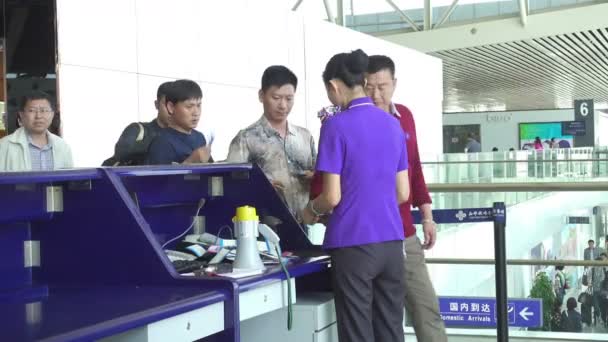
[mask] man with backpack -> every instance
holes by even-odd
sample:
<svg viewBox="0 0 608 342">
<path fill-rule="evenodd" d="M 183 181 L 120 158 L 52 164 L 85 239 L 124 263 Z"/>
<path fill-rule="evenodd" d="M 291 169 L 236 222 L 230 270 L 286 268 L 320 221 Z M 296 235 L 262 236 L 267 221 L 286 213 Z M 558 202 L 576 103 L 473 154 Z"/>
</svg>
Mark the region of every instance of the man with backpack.
<svg viewBox="0 0 608 342">
<path fill-rule="evenodd" d="M 201 117 L 202 91 L 199 85 L 191 80 L 183 79 L 172 82 L 167 90 L 166 99 L 166 108 L 170 118 L 168 127 L 161 129 L 148 148 L 147 159 L 146 163 L 150 165 L 195 164 L 213 162 L 210 149 L 211 142 L 207 142 L 203 134 L 196 129 Z"/>
<path fill-rule="evenodd" d="M 148 155 L 148 149 L 153 139 L 159 134 L 160 130 L 169 126 L 170 117 L 167 110 L 166 101 L 167 90 L 173 82 L 165 82 L 158 87 L 157 93 L 157 97 L 154 103 L 157 110 L 157 117 L 150 122 L 135 122 L 130 124 L 124 129 L 115 146 L 115 151 L 113 156 L 103 162 L 102 166 L 118 166 L 141 165 L 145 165 Z"/>
</svg>

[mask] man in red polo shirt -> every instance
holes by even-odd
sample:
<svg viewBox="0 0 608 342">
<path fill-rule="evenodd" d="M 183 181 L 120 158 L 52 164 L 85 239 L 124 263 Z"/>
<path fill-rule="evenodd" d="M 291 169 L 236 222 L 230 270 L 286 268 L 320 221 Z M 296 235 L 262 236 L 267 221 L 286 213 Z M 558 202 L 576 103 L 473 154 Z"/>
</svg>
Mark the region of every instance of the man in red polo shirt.
<svg viewBox="0 0 608 342">
<path fill-rule="evenodd" d="M 447 341 L 444 324 L 440 316 L 437 297 L 431 282 L 426 265 L 423 250 L 432 248 L 436 240 L 436 228 L 432 216 L 431 201 L 422 170 L 418 148 L 414 121 L 412 113 L 407 107 L 392 102 L 392 98 L 396 85 L 394 62 L 389 57 L 377 55 L 370 56 L 365 91 L 372 99 L 376 106 L 393 115 L 400 121 L 402 128 L 406 134 L 406 144 L 408 155 L 410 190 L 410 199 L 400 206 L 400 212 L 403 223 L 405 234 L 404 248 L 406 253 L 405 266 L 405 306 L 409 316 L 412 320 L 418 341 L 431 342 L 442 342 Z M 424 236 L 423 244 L 417 237 L 411 213 L 411 205 L 418 207 L 422 215 L 422 221 Z"/>
</svg>

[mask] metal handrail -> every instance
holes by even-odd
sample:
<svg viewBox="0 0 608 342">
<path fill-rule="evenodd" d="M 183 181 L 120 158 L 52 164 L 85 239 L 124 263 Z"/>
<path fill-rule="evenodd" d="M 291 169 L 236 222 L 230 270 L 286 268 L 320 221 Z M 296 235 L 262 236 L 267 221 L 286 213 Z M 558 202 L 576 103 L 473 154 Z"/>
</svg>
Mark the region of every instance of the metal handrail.
<svg viewBox="0 0 608 342">
<path fill-rule="evenodd" d="M 600 266 L 608 266 L 608 261 L 575 260 L 543 260 L 521 259 L 508 259 L 506 261 L 507 265 L 536 266 L 587 266 L 591 267 Z M 426 258 L 425 260 L 427 264 L 445 264 L 468 265 L 495 265 L 495 259 L 477 259 L 455 258 Z"/>
<path fill-rule="evenodd" d="M 608 191 L 608 182 L 603 181 L 599 182 L 585 181 L 587 182 L 534 182 L 524 183 L 520 182 L 516 183 L 454 183 L 450 184 L 442 183 L 437 183 L 427 184 L 428 190 L 435 193 L 464 192 L 550 192 L 594 191 Z"/>
<path fill-rule="evenodd" d="M 608 162 L 608 159 L 598 158 L 589 158 L 585 159 L 541 159 L 513 160 L 509 159 L 501 160 L 467 160 L 445 161 L 424 161 L 420 163 L 423 165 L 461 164 L 483 164 L 506 163 L 552 163 L 575 162 L 602 162 L 600 161 Z"/>
</svg>

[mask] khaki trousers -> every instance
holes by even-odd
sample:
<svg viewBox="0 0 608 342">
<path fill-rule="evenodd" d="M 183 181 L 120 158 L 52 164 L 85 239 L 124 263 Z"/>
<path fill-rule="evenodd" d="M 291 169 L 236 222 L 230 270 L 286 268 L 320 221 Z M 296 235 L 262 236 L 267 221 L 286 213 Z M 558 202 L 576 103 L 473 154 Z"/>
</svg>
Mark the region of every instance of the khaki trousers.
<svg viewBox="0 0 608 342">
<path fill-rule="evenodd" d="M 431 282 L 425 261 L 424 254 L 421 243 L 417 236 L 414 235 L 405 239 L 404 248 L 406 255 L 404 265 L 405 300 L 404 302 L 407 313 L 408 321 L 412 322 L 418 342 L 447 342 L 447 337 L 444 324 L 439 313 L 439 306 L 437 296 Z"/>
</svg>

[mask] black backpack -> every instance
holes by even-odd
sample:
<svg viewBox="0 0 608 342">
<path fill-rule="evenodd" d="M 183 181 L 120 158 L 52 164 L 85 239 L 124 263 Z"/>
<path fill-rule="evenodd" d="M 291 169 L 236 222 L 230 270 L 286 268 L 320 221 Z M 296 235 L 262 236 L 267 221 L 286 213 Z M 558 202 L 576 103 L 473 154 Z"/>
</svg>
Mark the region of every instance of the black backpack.
<svg viewBox="0 0 608 342">
<path fill-rule="evenodd" d="M 102 166 L 123 166 L 144 165 L 147 158 L 147 155 L 150 144 L 157 134 L 155 130 L 151 129 L 149 122 L 139 122 L 135 123 L 138 127 L 138 133 L 134 142 L 127 147 L 128 151 L 120 151 L 120 154 L 124 156 L 121 160 L 115 155 L 105 160 L 102 164 Z"/>
</svg>

